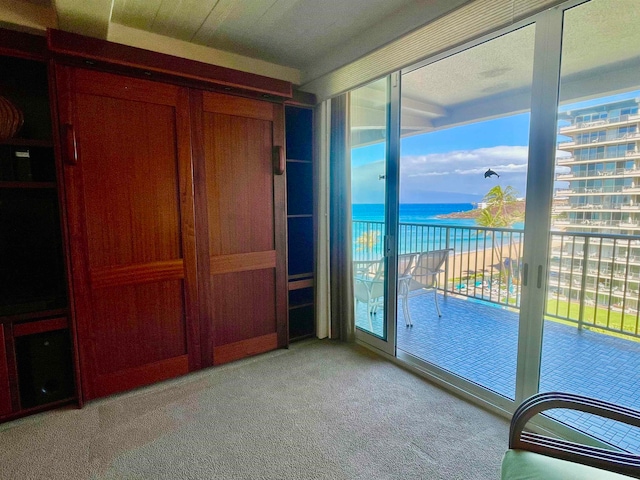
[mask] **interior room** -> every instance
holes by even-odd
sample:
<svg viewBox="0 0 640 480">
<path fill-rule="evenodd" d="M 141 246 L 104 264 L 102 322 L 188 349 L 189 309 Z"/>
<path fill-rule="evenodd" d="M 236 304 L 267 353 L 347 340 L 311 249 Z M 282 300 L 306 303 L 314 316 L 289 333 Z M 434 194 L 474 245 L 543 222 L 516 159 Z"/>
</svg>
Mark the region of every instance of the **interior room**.
<svg viewBox="0 0 640 480">
<path fill-rule="evenodd" d="M 166 0 L 0 0 L 0 478 L 104 479 L 131 478 L 489 479 L 640 478 L 640 35 L 637 28 L 640 6 L 636 0 L 259 0 L 170 1 Z"/>
</svg>

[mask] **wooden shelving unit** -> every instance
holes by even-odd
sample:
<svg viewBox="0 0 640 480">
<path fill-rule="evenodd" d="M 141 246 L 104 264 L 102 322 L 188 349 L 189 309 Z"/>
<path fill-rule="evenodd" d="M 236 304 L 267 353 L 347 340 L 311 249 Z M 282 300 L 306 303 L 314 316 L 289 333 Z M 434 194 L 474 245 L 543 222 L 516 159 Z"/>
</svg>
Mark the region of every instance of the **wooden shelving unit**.
<svg viewBox="0 0 640 480">
<path fill-rule="evenodd" d="M 313 141 L 312 143 L 313 110 L 309 108 L 289 105 L 285 107 L 287 160 L 287 199 L 288 245 L 289 335 L 291 341 L 315 335 L 315 303 L 314 220 Z"/>
<path fill-rule="evenodd" d="M 0 290 L 0 409 L 0 422 L 71 402 L 76 399 L 75 377 L 67 299 L 67 290 L 54 143 L 52 139 L 53 126 L 49 98 L 48 68 L 46 62 L 23 57 L 18 51 L 16 56 L 0 56 L 0 95 L 8 99 L 24 114 L 24 124 L 14 138 L 0 140 Z"/>
</svg>

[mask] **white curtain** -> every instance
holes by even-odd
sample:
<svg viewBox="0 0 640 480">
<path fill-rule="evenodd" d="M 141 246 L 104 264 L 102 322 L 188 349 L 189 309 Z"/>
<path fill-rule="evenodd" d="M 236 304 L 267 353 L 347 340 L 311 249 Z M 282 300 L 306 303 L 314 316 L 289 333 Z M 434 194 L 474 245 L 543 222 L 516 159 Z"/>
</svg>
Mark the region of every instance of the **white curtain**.
<svg viewBox="0 0 640 480">
<path fill-rule="evenodd" d="M 349 142 L 350 135 L 348 111 L 348 95 L 343 95 L 319 104 L 316 113 L 316 151 L 317 195 L 316 290 L 316 331 L 319 338 L 330 337 L 352 342 L 355 338 L 351 233 L 350 153 Z"/>
<path fill-rule="evenodd" d="M 316 228 L 315 277 L 316 286 L 315 295 L 315 302 L 316 334 L 318 338 L 331 338 L 331 313 L 330 254 L 329 191 L 330 131 L 331 101 L 325 101 L 316 106 L 314 119 L 315 131 L 315 169 L 314 176 L 316 184 L 314 204 L 316 208 L 316 214 L 317 224 Z"/>
</svg>

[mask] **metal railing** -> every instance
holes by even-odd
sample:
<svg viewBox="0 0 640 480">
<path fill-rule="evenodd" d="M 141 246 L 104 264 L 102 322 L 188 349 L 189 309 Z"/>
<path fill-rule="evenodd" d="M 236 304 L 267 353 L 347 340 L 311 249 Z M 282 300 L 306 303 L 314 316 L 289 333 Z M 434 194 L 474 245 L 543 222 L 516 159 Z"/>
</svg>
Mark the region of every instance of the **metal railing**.
<svg viewBox="0 0 640 480">
<path fill-rule="evenodd" d="M 586 327 L 640 339 L 640 236 L 570 232 L 550 232 L 549 274 L 547 293 L 546 317 L 575 324 L 579 328 Z M 520 307 L 523 230 L 519 229 L 400 223 L 399 228 L 398 253 L 417 253 L 446 248 L 453 251 L 439 280 L 439 287 L 444 293 L 477 299 L 516 309 Z M 359 261 L 380 259 L 383 255 L 384 222 L 353 221 L 353 259 Z"/>
<path fill-rule="evenodd" d="M 640 137 L 640 132 L 628 132 L 624 133 L 612 132 L 602 132 L 595 135 L 589 135 L 585 134 L 585 137 L 575 138 L 571 140 L 559 142 L 557 147 L 561 148 L 566 146 L 579 145 L 587 145 L 606 142 L 626 140 L 632 140 Z"/>
<path fill-rule="evenodd" d="M 617 123 L 621 123 L 633 121 L 636 121 L 640 118 L 638 114 L 626 114 L 621 116 L 607 118 L 603 119 L 596 119 L 588 121 L 578 122 L 574 124 L 562 127 L 559 128 L 560 133 L 567 131 L 571 131 L 576 129 L 587 128 L 599 127 L 605 125 L 609 125 Z"/>
</svg>

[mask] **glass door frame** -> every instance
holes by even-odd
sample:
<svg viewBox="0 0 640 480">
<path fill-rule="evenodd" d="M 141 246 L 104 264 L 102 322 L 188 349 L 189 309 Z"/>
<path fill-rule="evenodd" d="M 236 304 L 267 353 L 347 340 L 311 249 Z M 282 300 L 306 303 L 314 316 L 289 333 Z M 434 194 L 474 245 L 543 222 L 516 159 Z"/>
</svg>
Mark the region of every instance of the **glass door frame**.
<svg viewBox="0 0 640 480">
<path fill-rule="evenodd" d="M 384 263 L 384 310 L 383 314 L 386 336 L 383 338 L 356 327 L 355 332 L 356 341 L 373 348 L 392 358 L 396 355 L 397 276 L 397 253 L 396 242 L 398 226 L 399 204 L 399 179 L 400 105 L 400 90 L 399 71 L 387 76 L 386 140 L 385 157 L 385 229 L 383 241 Z"/>
</svg>

